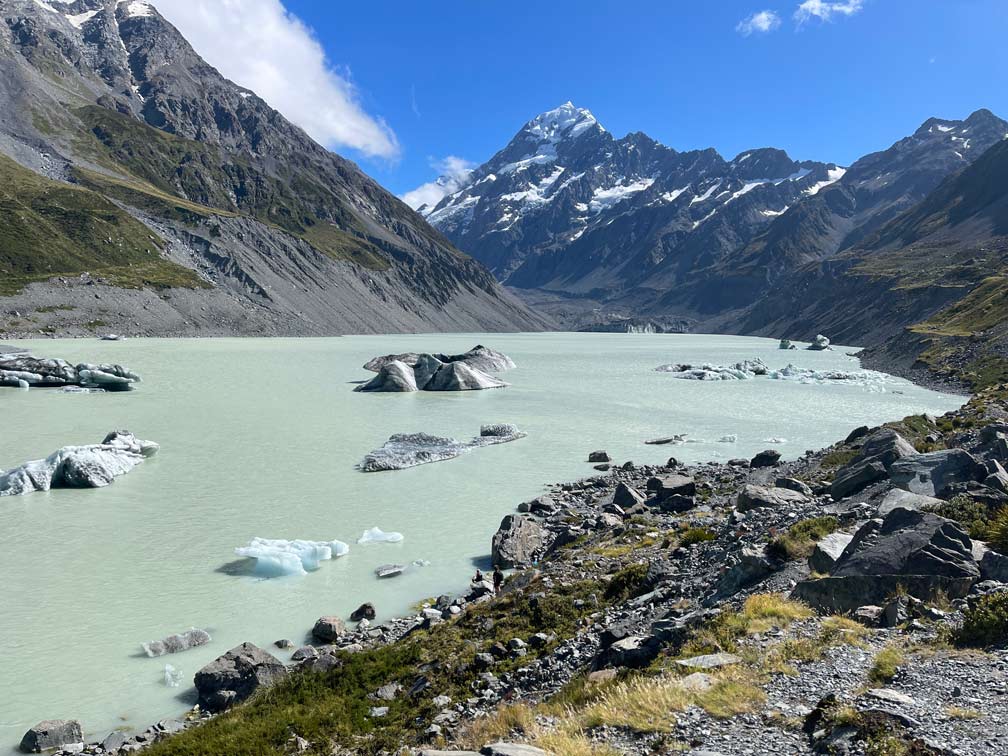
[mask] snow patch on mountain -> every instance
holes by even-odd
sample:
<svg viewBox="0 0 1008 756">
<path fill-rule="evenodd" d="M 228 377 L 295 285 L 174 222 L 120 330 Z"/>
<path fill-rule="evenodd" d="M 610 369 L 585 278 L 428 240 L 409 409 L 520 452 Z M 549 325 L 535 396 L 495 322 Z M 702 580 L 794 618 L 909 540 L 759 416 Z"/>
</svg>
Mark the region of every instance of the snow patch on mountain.
<svg viewBox="0 0 1008 756">
<path fill-rule="evenodd" d="M 594 191 L 593 198 L 588 202 L 588 207 L 594 214 L 607 210 L 625 199 L 647 189 L 655 182 L 654 177 L 638 179 L 626 185 L 617 185 L 607 188 L 599 188 Z"/>
<path fill-rule="evenodd" d="M 846 174 L 846 168 L 836 167 L 827 170 L 827 180 L 814 183 L 810 187 L 805 190 L 805 194 L 809 196 L 817 194 L 821 189 L 838 181 Z"/>
</svg>

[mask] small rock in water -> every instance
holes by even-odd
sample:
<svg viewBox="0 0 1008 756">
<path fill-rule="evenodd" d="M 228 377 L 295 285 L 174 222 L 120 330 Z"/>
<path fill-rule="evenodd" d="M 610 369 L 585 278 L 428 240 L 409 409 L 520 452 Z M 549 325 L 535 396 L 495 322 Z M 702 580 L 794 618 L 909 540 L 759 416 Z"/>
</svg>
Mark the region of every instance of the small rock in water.
<svg viewBox="0 0 1008 756">
<path fill-rule="evenodd" d="M 376 576 L 381 579 L 393 577 L 400 575 L 404 572 L 406 566 L 399 564 L 386 564 L 380 566 L 375 569 Z"/>
</svg>

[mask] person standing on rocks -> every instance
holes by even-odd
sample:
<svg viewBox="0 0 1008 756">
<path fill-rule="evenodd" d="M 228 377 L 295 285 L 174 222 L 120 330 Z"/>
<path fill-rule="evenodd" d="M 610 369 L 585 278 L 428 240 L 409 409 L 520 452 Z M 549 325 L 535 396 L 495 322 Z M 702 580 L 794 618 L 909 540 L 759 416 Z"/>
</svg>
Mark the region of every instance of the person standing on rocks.
<svg viewBox="0 0 1008 756">
<path fill-rule="evenodd" d="M 499 565 L 494 565 L 493 578 L 494 592 L 497 596 L 500 592 L 504 577 Z"/>
</svg>

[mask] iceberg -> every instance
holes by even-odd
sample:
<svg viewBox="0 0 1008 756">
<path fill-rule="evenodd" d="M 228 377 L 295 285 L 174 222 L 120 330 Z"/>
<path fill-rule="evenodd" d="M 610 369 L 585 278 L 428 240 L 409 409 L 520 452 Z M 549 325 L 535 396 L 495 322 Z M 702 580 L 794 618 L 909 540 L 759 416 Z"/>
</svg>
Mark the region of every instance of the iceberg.
<svg viewBox="0 0 1008 756">
<path fill-rule="evenodd" d="M 128 431 L 113 431 L 106 436 L 102 443 L 85 446 L 66 446 L 43 459 L 30 461 L 6 472 L 0 471 L 0 496 L 21 495 L 35 491 L 44 491 L 61 487 L 75 488 L 102 487 L 109 485 L 117 477 L 126 473 L 158 451 L 159 445 L 153 442 L 138 439 Z"/>
<path fill-rule="evenodd" d="M 705 363 L 698 366 L 686 363 L 662 365 L 654 369 L 658 372 L 669 373 L 675 378 L 689 380 L 745 380 L 768 374 L 769 369 L 760 359 L 747 360 L 728 366 Z"/>
<path fill-rule="evenodd" d="M 885 384 L 897 381 L 892 376 L 878 371 L 866 370 L 845 371 L 841 370 L 821 370 L 798 367 L 790 363 L 783 369 L 771 371 L 768 375 L 771 379 L 780 380 L 789 380 L 807 384 L 821 384 L 833 381 L 839 381 L 861 386 L 871 391 L 885 391 Z"/>
<path fill-rule="evenodd" d="M 268 576 L 291 575 L 303 575 L 319 569 L 321 561 L 326 561 L 346 555 L 349 551 L 349 546 L 341 541 L 317 541 L 270 539 L 255 537 L 245 547 L 239 547 L 234 550 L 237 556 L 256 559 L 256 572 Z"/>
<path fill-rule="evenodd" d="M 719 438 L 717 443 L 736 443 L 738 439 L 737 434 L 729 434 Z"/>
<path fill-rule="evenodd" d="M 403 534 L 396 532 L 385 532 L 377 527 L 373 527 L 365 531 L 357 541 L 358 544 L 379 543 L 394 543 L 404 541 Z"/>
<path fill-rule="evenodd" d="M 207 644 L 211 641 L 211 636 L 204 630 L 196 628 L 192 628 L 181 633 L 170 635 L 163 639 L 141 644 L 142 649 L 148 657 L 156 657 L 179 652 Z"/>
<path fill-rule="evenodd" d="M 0 386 L 20 386 L 22 382 L 34 387 L 58 387 L 75 385 L 87 388 L 103 388 L 109 391 L 120 391 L 131 390 L 134 384 L 140 382 L 140 376 L 121 365 L 81 363 L 75 366 L 62 359 L 38 358 L 26 352 L 0 352 Z"/>
<path fill-rule="evenodd" d="M 508 356 L 478 344 L 466 353 L 455 355 L 420 353 L 392 354 L 374 358 L 364 365 L 365 369 L 378 373 L 373 379 L 356 387 L 354 391 L 363 392 L 460 391 L 499 388 L 509 385 L 490 374 L 515 368 L 514 362 Z"/>
<path fill-rule="evenodd" d="M 489 424 L 481 427 L 480 435 L 467 442 L 448 437 L 439 437 L 424 433 L 395 434 L 380 448 L 368 453 L 358 465 L 358 469 L 364 472 L 399 470 L 424 464 L 452 459 L 477 448 L 509 442 L 525 437 L 527 435 L 512 424 Z"/>
<path fill-rule="evenodd" d="M 182 680 L 182 672 L 170 664 L 166 664 L 164 668 L 163 677 L 164 684 L 169 687 L 174 688 L 180 687 Z"/>
</svg>

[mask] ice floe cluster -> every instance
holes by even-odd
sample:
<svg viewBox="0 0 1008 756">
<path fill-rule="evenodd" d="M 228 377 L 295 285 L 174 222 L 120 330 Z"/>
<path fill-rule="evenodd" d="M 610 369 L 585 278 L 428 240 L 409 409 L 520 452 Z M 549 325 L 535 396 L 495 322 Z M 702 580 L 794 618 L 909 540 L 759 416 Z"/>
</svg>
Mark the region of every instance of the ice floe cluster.
<svg viewBox="0 0 1008 756">
<path fill-rule="evenodd" d="M 163 639 L 142 643 L 141 648 L 148 657 L 156 657 L 176 653 L 207 644 L 211 641 L 211 636 L 204 630 L 196 628 L 191 628 L 183 632 L 170 635 Z"/>
<path fill-rule="evenodd" d="M 25 389 L 33 387 L 56 387 L 77 386 L 90 389 L 102 389 L 106 391 L 121 391 L 130 390 L 141 380 L 139 376 L 121 365 L 84 363 L 73 365 L 65 360 L 56 358 L 38 358 L 26 352 L 0 353 L 0 385 Z"/>
<path fill-rule="evenodd" d="M 800 367 L 790 364 L 781 369 L 771 369 L 760 359 L 740 362 L 725 366 L 707 363 L 701 365 L 683 364 L 665 364 L 654 369 L 658 372 L 666 373 L 677 379 L 714 381 L 737 380 L 747 380 L 759 377 L 810 384 L 822 384 L 830 382 L 845 382 L 863 387 L 871 391 L 884 391 L 884 385 L 894 380 L 891 376 L 877 371 L 867 370 L 859 370 L 849 371 L 830 369 L 825 370 Z"/>
<path fill-rule="evenodd" d="M 469 351 L 460 355 L 417 353 L 392 354 L 374 358 L 363 367 L 379 374 L 372 379 L 356 387 L 355 391 L 366 392 L 463 391 L 505 387 L 509 385 L 491 374 L 514 368 L 514 362 L 507 356 L 479 344 Z"/>
<path fill-rule="evenodd" d="M 236 555 L 256 560 L 256 573 L 266 576 L 291 575 L 303 575 L 319 569 L 321 561 L 326 561 L 346 555 L 349 551 L 349 546 L 340 540 L 324 541 L 288 540 L 253 537 L 247 545 L 234 550 Z"/>
<path fill-rule="evenodd" d="M 35 491 L 46 491 L 52 488 L 92 488 L 107 486 L 117 477 L 126 473 L 159 450 L 158 444 L 138 439 L 128 431 L 112 431 L 100 444 L 64 447 L 44 459 L 30 461 L 6 472 L 0 471 L 0 496 L 20 495 Z"/>
<path fill-rule="evenodd" d="M 433 436 L 425 433 L 395 434 L 380 448 L 368 453 L 357 467 L 362 471 L 369 472 L 399 470 L 424 464 L 455 458 L 475 448 L 504 443 L 523 438 L 526 434 L 512 424 L 494 424 L 481 426 L 481 435 L 465 442 L 453 438 Z"/>
</svg>

